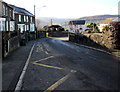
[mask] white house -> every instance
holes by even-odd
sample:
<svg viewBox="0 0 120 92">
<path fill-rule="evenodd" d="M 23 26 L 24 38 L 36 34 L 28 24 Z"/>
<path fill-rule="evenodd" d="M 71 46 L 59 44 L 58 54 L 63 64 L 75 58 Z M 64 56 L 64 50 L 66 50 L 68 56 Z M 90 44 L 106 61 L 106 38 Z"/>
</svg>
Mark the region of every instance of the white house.
<svg viewBox="0 0 120 92">
<path fill-rule="evenodd" d="M 87 28 L 88 29 L 86 25 L 85 24 L 85 20 L 72 20 L 74 21 L 69 21 L 68 26 L 69 32 L 76 33 L 84 32 Z"/>
</svg>

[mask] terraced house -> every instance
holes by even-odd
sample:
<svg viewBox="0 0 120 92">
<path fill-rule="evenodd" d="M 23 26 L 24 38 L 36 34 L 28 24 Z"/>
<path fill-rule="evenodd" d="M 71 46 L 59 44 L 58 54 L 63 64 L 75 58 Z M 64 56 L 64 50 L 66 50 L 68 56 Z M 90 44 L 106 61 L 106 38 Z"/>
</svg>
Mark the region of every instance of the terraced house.
<svg viewBox="0 0 120 92">
<path fill-rule="evenodd" d="M 33 37 L 32 33 L 34 33 L 35 29 L 35 16 L 31 13 L 25 9 L 23 8 L 18 7 L 13 5 L 9 5 L 13 8 L 15 16 L 15 30 L 19 31 L 21 34 L 21 39 L 26 39 L 27 42 L 31 37 L 32 35 Z"/>
<path fill-rule="evenodd" d="M 13 5 L 7 4 L 6 2 L 0 1 L 0 11 L 1 9 L 0 14 L 0 32 L 2 35 L 2 56 L 5 57 L 9 54 L 8 53 L 14 50 L 19 47 L 21 42 L 23 41 L 27 41 L 26 42 L 31 39 L 35 38 L 35 18 L 33 14 L 32 14 L 28 11 L 23 8 L 18 7 Z"/>
</svg>

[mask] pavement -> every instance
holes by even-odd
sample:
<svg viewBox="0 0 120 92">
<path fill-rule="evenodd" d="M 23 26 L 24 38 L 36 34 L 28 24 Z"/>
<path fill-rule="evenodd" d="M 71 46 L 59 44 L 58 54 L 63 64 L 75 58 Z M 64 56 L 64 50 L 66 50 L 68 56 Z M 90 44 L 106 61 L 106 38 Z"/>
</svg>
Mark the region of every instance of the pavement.
<svg viewBox="0 0 120 92">
<path fill-rule="evenodd" d="M 34 46 L 33 52 L 30 58 L 26 73 L 25 74 L 22 85 L 21 92 L 31 91 L 36 92 L 47 92 L 56 91 L 60 90 L 61 92 L 65 90 L 68 92 L 71 91 L 71 92 L 77 90 L 82 91 L 89 90 L 93 91 L 100 90 L 111 91 L 118 90 L 119 88 L 119 67 L 120 63 L 118 59 L 111 55 L 103 52 L 91 49 L 78 46 L 75 44 L 68 42 L 67 38 L 56 38 L 53 37 L 49 38 L 44 38 L 29 42 L 26 46 L 21 47 L 17 49 L 9 55 L 8 56 L 8 57 L 3 60 L 3 90 L 14 90 L 26 61 L 27 60 L 32 47 L 35 42 L 35 48 Z"/>
<path fill-rule="evenodd" d="M 32 46 L 34 43 L 34 41 L 29 41 L 31 42 L 28 42 L 26 46 L 23 46 L 18 48 L 14 51 L 10 53 L 7 57 L 2 60 L 2 90 L 14 90 L 18 81 L 23 68 L 25 64 L 29 54 Z"/>
</svg>

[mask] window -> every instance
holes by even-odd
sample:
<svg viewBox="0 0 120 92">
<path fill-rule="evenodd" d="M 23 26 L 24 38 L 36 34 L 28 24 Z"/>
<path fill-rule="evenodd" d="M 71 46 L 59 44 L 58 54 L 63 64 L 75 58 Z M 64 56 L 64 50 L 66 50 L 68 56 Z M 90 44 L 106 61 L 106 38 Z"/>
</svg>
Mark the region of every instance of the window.
<svg viewBox="0 0 120 92">
<path fill-rule="evenodd" d="M 28 17 L 27 15 L 26 17 L 26 21 L 29 22 Z"/>
<path fill-rule="evenodd" d="M 32 18 L 33 19 L 31 16 L 31 23 L 33 22 Z"/>
<path fill-rule="evenodd" d="M 12 16 L 12 11 L 10 9 L 9 11 L 10 17 L 12 17 L 11 14 Z"/>
<path fill-rule="evenodd" d="M 8 16 L 8 8 L 6 6 L 6 16 Z"/>
<path fill-rule="evenodd" d="M 27 32 L 29 29 L 29 25 L 27 25 Z"/>
<path fill-rule="evenodd" d="M 5 15 L 5 5 L 2 6 L 3 10 L 3 15 Z"/>
<path fill-rule="evenodd" d="M 8 29 L 8 21 L 6 21 L 6 31 L 10 31 Z"/>
<path fill-rule="evenodd" d="M 34 24 L 30 24 L 30 30 L 31 32 L 35 31 L 35 28 Z"/>
<path fill-rule="evenodd" d="M 5 20 L 7 19 L 3 18 L 0 18 L 0 31 L 5 31 Z"/>
<path fill-rule="evenodd" d="M 27 30 L 27 26 L 25 24 L 24 28 L 25 32 Z"/>
<path fill-rule="evenodd" d="M 22 24 L 18 24 L 18 29 L 22 34 L 24 30 L 24 26 L 26 25 Z"/>
<path fill-rule="evenodd" d="M 26 16 L 24 16 L 24 22 L 26 22 Z"/>
<path fill-rule="evenodd" d="M 10 21 L 10 31 L 14 31 L 15 27 L 14 26 L 14 21 Z"/>
<path fill-rule="evenodd" d="M 19 15 L 19 22 L 21 22 L 21 15 Z"/>
</svg>

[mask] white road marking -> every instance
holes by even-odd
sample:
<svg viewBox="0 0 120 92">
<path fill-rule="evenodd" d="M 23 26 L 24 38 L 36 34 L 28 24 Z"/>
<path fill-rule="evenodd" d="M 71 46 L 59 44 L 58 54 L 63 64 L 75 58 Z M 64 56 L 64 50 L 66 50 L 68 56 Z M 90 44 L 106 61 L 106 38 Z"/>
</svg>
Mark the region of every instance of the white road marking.
<svg viewBox="0 0 120 92">
<path fill-rule="evenodd" d="M 32 47 L 27 60 L 22 72 L 20 76 L 19 80 L 17 84 L 14 92 L 20 92 L 20 90 L 22 86 L 23 79 L 26 72 L 27 66 L 28 68 L 29 61 L 31 57 L 33 50 L 35 46 L 35 42 Z"/>
</svg>

